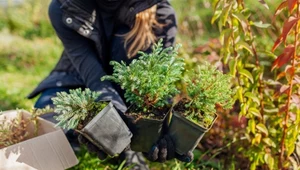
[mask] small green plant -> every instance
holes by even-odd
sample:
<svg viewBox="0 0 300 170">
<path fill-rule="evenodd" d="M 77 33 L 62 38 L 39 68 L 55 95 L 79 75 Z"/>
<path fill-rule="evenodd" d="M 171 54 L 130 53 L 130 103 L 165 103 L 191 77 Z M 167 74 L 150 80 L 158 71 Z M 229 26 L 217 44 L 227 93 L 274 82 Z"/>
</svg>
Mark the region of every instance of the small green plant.
<svg viewBox="0 0 300 170">
<path fill-rule="evenodd" d="M 181 79 L 182 73 L 184 69 L 184 63 L 183 59 L 176 57 L 178 53 L 177 51 L 180 46 L 178 44 L 175 48 L 171 47 L 163 49 L 162 41 L 160 40 L 153 48 L 153 52 L 149 54 L 141 52 L 138 53 L 141 54 L 140 58 L 132 61 L 127 67 L 125 62 L 119 63 L 114 61 L 110 62 L 114 69 L 113 74 L 102 77 L 102 80 L 110 80 L 119 84 L 121 88 L 125 90 L 125 95 L 126 101 L 136 106 L 139 110 L 144 112 L 149 111 L 153 109 L 160 109 L 168 104 L 168 99 L 173 97 L 175 94 L 180 93 L 176 86 L 176 82 Z"/>
<path fill-rule="evenodd" d="M 70 90 L 69 93 L 63 92 L 61 92 L 57 93 L 57 97 L 52 98 L 53 103 L 55 107 L 54 111 L 59 114 L 59 115 L 54 118 L 58 121 L 57 126 L 59 126 L 66 129 L 79 129 L 79 130 L 85 125 L 100 111 L 108 104 L 105 102 L 95 102 L 96 99 L 100 96 L 100 92 L 94 92 L 89 89 L 88 88 L 83 91 L 79 88 L 78 89 Z"/>
<path fill-rule="evenodd" d="M 184 116 L 191 120 L 192 120 L 206 127 L 207 127 L 211 124 L 215 117 L 216 109 L 216 105 L 220 106 L 224 109 L 228 109 L 232 107 L 233 103 L 232 97 L 233 95 L 233 91 L 231 88 L 231 82 L 230 84 L 231 76 L 222 73 L 215 67 L 207 63 L 201 66 L 198 66 L 197 70 L 189 72 L 189 75 L 185 79 L 187 94 L 188 97 L 184 100 L 185 105 L 184 106 L 187 111 L 185 111 Z"/>
</svg>

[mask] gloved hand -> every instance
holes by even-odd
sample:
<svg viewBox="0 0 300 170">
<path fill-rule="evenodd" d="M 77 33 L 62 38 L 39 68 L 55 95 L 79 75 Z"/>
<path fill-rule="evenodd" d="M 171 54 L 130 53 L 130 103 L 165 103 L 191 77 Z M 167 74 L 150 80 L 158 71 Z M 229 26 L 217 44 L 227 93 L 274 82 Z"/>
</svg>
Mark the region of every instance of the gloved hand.
<svg viewBox="0 0 300 170">
<path fill-rule="evenodd" d="M 176 150 L 174 143 L 169 135 L 165 135 L 155 144 L 154 144 L 150 151 L 148 153 L 144 153 L 144 154 L 148 159 L 148 160 L 156 162 L 160 162 L 162 163 L 168 160 L 175 158 L 183 162 L 190 162 L 192 161 L 194 156 L 192 152 L 188 152 L 187 155 L 180 155 L 175 152 L 175 148 Z"/>
<path fill-rule="evenodd" d="M 159 140 L 156 144 L 154 144 L 150 151 L 147 153 L 143 153 L 148 160 L 151 161 L 156 162 L 160 162 L 162 163 L 168 160 L 175 158 L 183 162 L 190 162 L 193 160 L 194 156 L 192 152 L 189 152 L 185 155 L 180 155 L 175 152 L 175 149 L 174 144 L 170 136 L 169 135 L 165 135 L 164 137 Z M 92 153 L 96 153 L 98 158 L 102 160 L 106 159 L 108 155 L 103 151 L 99 148 L 93 144 L 83 136 L 79 134 L 78 139 L 80 143 L 86 145 L 89 152 Z M 128 146 L 124 151 L 130 150 L 130 146 Z"/>
<path fill-rule="evenodd" d="M 87 146 L 88 152 L 92 153 L 96 153 L 98 158 L 101 160 L 102 160 L 106 159 L 108 155 L 99 148 L 90 142 L 90 141 L 80 134 L 78 137 L 78 139 L 79 143 Z"/>
</svg>

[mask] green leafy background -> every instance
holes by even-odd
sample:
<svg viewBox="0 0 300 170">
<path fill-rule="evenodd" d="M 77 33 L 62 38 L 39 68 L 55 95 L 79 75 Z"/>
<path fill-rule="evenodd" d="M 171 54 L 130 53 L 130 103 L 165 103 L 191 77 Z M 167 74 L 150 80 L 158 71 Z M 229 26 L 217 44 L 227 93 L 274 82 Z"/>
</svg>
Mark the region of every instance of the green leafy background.
<svg viewBox="0 0 300 170">
<path fill-rule="evenodd" d="M 36 99 L 30 100 L 25 98 L 44 77 L 48 75 L 50 71 L 56 64 L 62 51 L 62 46 L 50 24 L 47 14 L 49 0 L 27 0 L 21 5 L 14 6 L 12 1 L 7 1 L 11 3 L 9 7 L 0 7 L 0 111 L 9 110 L 18 108 L 31 109 Z M 177 12 L 178 20 L 178 33 L 177 42 L 183 45 L 179 55 L 185 59 L 188 66 L 193 67 L 206 61 L 213 63 L 218 63 L 220 45 L 217 39 L 220 35 L 216 24 L 211 25 L 211 20 L 213 16 L 213 5 L 217 0 L 172 0 L 171 3 Z M 163 164 L 157 163 L 149 163 L 150 169 L 224 169 L 225 165 L 231 169 L 235 169 L 236 158 L 240 155 L 234 155 L 235 151 L 228 152 L 228 155 L 223 156 L 224 159 L 216 159 L 217 155 L 229 145 L 224 144 L 215 150 L 203 149 L 203 146 L 210 145 L 209 140 L 202 140 L 203 145 L 199 145 L 198 149 L 194 151 L 195 157 L 194 162 L 186 164 L 173 160 Z M 103 161 L 98 160 L 95 155 L 88 153 L 84 148 L 77 154 L 80 164 L 70 169 L 124 169 L 122 162 L 115 163 L 114 159 Z M 270 21 L 276 6 L 271 4 L 279 4 L 279 0 L 272 1 L 268 0 L 270 10 L 266 10 L 258 1 L 251 1 L 247 2 L 247 6 L 255 6 L 255 11 L 248 11 L 256 14 L 252 16 L 254 20 L 258 19 L 264 23 Z M 256 35 L 259 40 L 259 46 L 265 46 L 273 42 L 280 29 L 275 21 L 273 28 L 262 31 L 257 29 Z M 217 128 L 211 130 L 211 133 L 225 134 L 225 133 Z M 262 63 L 267 66 L 271 66 L 271 61 L 262 59 Z M 236 134 L 235 132 L 232 137 L 224 136 L 221 139 L 233 138 Z M 260 23 L 254 23 L 261 27 L 267 26 Z M 231 159 L 224 161 L 229 154 Z M 232 124 L 231 120 L 226 124 Z M 221 127 L 225 125 L 215 125 Z"/>
</svg>

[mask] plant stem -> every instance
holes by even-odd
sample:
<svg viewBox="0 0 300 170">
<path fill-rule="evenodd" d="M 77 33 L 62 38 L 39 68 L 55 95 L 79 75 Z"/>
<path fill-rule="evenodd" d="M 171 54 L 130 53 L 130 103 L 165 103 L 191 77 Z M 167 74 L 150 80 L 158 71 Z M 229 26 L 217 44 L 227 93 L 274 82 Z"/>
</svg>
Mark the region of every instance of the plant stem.
<svg viewBox="0 0 300 170">
<path fill-rule="evenodd" d="M 263 85 L 263 83 L 262 76 L 259 76 L 258 79 L 259 82 L 258 89 L 260 97 L 260 112 L 262 119 L 263 120 L 261 120 L 263 124 L 265 124 L 264 119 L 264 105 L 263 100 L 264 102 L 263 88 L 264 90 Z M 259 69 L 261 67 L 259 59 L 257 52 L 256 47 L 253 40 L 254 39 L 252 33 L 251 28 L 249 24 L 250 23 L 247 23 L 247 27 L 250 35 L 251 42 L 251 46 L 253 53 L 254 57 L 255 55 L 256 64 L 256 68 Z"/>
<path fill-rule="evenodd" d="M 288 156 L 284 154 L 286 149 L 285 146 L 285 141 L 288 129 L 288 121 L 290 116 L 289 115 L 290 106 L 292 93 L 294 91 L 292 90 L 293 86 L 294 72 L 293 70 L 292 73 L 288 83 L 289 83 L 288 99 L 287 99 L 285 111 L 285 116 L 283 124 L 283 129 L 284 127 L 283 134 L 281 140 L 281 151 L 279 161 L 279 168 L 281 169 L 285 168 L 282 165 L 282 163 L 286 161 Z M 297 56 L 297 52 L 298 32 L 299 21 L 298 20 L 294 28 L 295 33 L 294 38 L 294 47 L 295 49 L 291 60 L 292 68 L 294 71 L 295 69 L 295 61 Z M 296 14 L 298 19 L 299 17 L 299 1 L 297 1 L 297 12 Z"/>
</svg>

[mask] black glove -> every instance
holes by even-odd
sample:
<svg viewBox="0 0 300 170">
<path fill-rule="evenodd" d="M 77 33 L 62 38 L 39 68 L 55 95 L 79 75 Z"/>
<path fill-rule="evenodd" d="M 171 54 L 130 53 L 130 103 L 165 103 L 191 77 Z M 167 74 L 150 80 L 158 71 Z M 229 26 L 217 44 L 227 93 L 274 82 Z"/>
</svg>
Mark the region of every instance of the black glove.
<svg viewBox="0 0 300 170">
<path fill-rule="evenodd" d="M 99 90 L 97 91 L 101 92 L 101 94 L 98 99 L 98 101 L 111 101 L 117 110 L 121 111 L 123 114 L 127 109 L 127 108 L 125 104 L 117 91 L 112 87 L 104 87 L 106 88 L 102 88 Z"/>
<path fill-rule="evenodd" d="M 148 153 L 144 153 L 144 154 L 148 159 L 148 160 L 156 162 L 160 162 L 162 163 L 168 160 L 175 158 L 183 162 L 190 162 L 192 161 L 194 156 L 192 152 L 188 152 L 187 155 L 180 155 L 175 152 L 175 148 L 176 150 L 174 143 L 169 135 L 165 135 L 155 144 L 154 144 L 150 151 Z"/>
<path fill-rule="evenodd" d="M 79 140 L 80 144 L 86 145 L 87 147 L 88 152 L 92 153 L 96 153 L 98 158 L 101 160 L 102 160 L 106 159 L 108 155 L 103 151 L 93 144 L 87 139 L 83 136 L 80 134 L 78 137 L 78 142 Z"/>
</svg>

